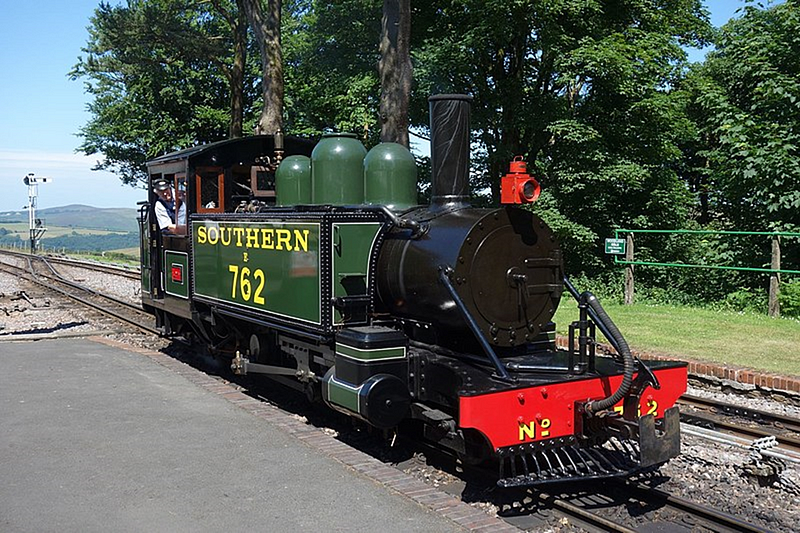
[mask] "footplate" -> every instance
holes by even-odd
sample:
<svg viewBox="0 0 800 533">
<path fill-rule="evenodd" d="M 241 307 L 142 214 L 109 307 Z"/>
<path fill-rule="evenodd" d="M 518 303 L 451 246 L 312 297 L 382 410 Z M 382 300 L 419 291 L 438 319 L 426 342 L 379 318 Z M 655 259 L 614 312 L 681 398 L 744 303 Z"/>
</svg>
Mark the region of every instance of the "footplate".
<svg viewBox="0 0 800 533">
<path fill-rule="evenodd" d="M 657 432 L 655 418 L 650 414 L 639 419 L 638 441 L 611 437 L 601 446 L 587 446 L 577 442 L 574 438 L 558 439 L 556 443 L 545 448 L 540 442 L 498 449 L 500 469 L 497 485 L 502 488 L 529 486 L 568 481 L 597 479 L 630 476 L 658 466 L 677 456 L 680 450 L 680 430 L 678 409 L 674 407 L 667 410 Z"/>
</svg>

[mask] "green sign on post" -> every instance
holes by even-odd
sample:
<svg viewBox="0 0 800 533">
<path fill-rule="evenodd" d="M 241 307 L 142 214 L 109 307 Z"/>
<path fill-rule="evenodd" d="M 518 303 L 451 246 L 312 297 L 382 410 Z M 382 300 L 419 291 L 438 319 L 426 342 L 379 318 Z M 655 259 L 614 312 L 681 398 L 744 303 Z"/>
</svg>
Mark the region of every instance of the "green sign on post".
<svg viewBox="0 0 800 533">
<path fill-rule="evenodd" d="M 624 255 L 626 252 L 626 243 L 625 239 L 615 238 L 605 238 L 605 254 Z"/>
</svg>

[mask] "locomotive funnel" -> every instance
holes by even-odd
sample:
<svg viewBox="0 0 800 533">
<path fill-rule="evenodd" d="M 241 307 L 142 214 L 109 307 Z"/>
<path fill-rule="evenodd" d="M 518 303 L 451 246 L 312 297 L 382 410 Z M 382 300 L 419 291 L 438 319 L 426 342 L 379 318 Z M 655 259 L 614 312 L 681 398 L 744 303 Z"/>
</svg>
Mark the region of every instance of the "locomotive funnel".
<svg viewBox="0 0 800 533">
<path fill-rule="evenodd" d="M 442 206 L 456 204 L 467 205 L 469 201 L 469 184 L 470 112 L 471 96 L 456 94 L 433 95 L 429 99 L 431 130 L 432 196 L 431 201 L 432 206 Z"/>
</svg>

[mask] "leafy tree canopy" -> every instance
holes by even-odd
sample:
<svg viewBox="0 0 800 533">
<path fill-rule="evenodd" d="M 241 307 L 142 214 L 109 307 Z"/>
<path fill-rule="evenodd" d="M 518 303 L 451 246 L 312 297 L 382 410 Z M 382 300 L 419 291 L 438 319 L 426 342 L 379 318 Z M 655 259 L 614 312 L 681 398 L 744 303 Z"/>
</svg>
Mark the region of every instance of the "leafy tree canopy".
<svg viewBox="0 0 800 533">
<path fill-rule="evenodd" d="M 685 85 L 686 92 L 691 95 L 693 106 L 691 111 L 700 131 L 701 141 L 695 165 L 699 167 L 711 196 L 711 207 L 724 224 L 743 230 L 763 231 L 769 229 L 800 230 L 800 61 L 800 12 L 797 0 L 789 0 L 785 3 L 766 9 L 747 5 L 741 17 L 732 20 L 722 28 L 714 51 L 708 55 L 706 62 L 691 73 Z"/>
<path fill-rule="evenodd" d="M 537 209 L 564 234 L 576 263 L 592 263 L 601 237 L 608 236 L 614 227 L 680 227 L 685 222 L 691 198 L 674 168 L 682 155 L 677 142 L 693 127 L 684 114 L 683 102 L 670 91 L 683 74 L 686 56 L 682 46 L 705 44 L 712 32 L 700 0 L 664 2 L 619 0 L 612 2 L 561 0 L 523 0 L 515 1 L 441 0 L 430 2 L 414 22 L 418 46 L 413 48 L 417 83 L 416 124 L 424 125 L 425 97 L 434 92 L 466 92 L 474 96 L 473 123 L 478 142 L 485 148 L 480 185 L 490 188 L 496 199 L 499 180 L 514 155 L 524 155 L 541 179 L 545 192 Z"/>
<path fill-rule="evenodd" d="M 144 179 L 144 162 L 150 158 L 181 148 L 225 138 L 228 129 L 230 93 L 226 77 L 226 66 L 233 58 L 230 29 L 210 5 L 189 0 L 130 0 L 126 6 L 113 6 L 104 2 L 96 9 L 89 28 L 89 41 L 78 63 L 70 74 L 73 79 L 85 79 L 86 91 L 95 98 L 88 106 L 92 117 L 80 134 L 83 140 L 79 150 L 89 155 L 103 153 L 104 159 L 97 167 L 115 172 L 124 182 L 133 184 Z"/>
<path fill-rule="evenodd" d="M 288 13 L 283 20 L 283 42 L 285 63 L 287 130 L 296 134 L 315 135 L 327 130 L 351 131 L 372 142 L 377 142 L 379 134 L 378 113 L 380 90 L 377 68 L 379 57 L 378 46 L 381 28 L 381 1 L 377 0 L 285 0 L 284 5 Z"/>
</svg>

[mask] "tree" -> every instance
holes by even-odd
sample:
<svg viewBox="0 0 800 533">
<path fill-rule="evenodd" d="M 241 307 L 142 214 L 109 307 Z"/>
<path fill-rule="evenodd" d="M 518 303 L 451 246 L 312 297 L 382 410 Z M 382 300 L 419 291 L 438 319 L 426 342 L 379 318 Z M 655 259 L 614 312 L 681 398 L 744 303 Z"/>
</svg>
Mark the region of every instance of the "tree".
<svg viewBox="0 0 800 533">
<path fill-rule="evenodd" d="M 78 149 L 88 155 L 103 154 L 104 158 L 95 168 L 115 171 L 126 184 L 146 183 L 145 161 L 157 155 L 196 144 L 214 141 L 241 134 L 243 112 L 252 96 L 245 93 L 245 34 L 233 4 L 220 0 L 212 2 L 221 12 L 205 10 L 209 5 L 188 0 L 142 0 L 129 2 L 127 6 L 112 6 L 102 1 L 92 18 L 85 54 L 69 74 L 73 79 L 84 78 L 87 92 L 95 97 L 88 107 L 92 116 L 80 134 L 84 141 Z"/>
<path fill-rule="evenodd" d="M 262 9 L 262 0 L 241 0 L 248 19 L 256 37 L 260 52 L 262 67 L 262 112 L 256 127 L 256 134 L 273 134 L 282 129 L 283 119 L 284 91 L 283 58 L 281 44 L 281 20 L 282 0 L 266 0 L 266 9 Z"/>
<path fill-rule="evenodd" d="M 376 0 L 338 0 L 334 2 L 315 0 L 288 0 L 283 27 L 283 50 L 285 58 L 287 129 L 296 134 L 316 135 L 326 130 L 354 132 L 371 144 L 378 141 L 380 130 L 378 115 L 380 87 L 376 66 L 380 58 L 378 47 L 381 29 L 381 4 Z"/>
<path fill-rule="evenodd" d="M 228 3 L 221 0 L 211 0 L 216 12 L 225 19 L 230 30 L 232 38 L 233 57 L 230 65 L 224 61 L 218 61 L 219 65 L 229 82 L 230 90 L 230 119 L 229 138 L 235 138 L 241 137 L 243 133 L 243 120 L 245 101 L 244 83 L 245 79 L 245 71 L 247 60 L 248 28 L 244 0 L 235 0 L 235 9 Z"/>
<path fill-rule="evenodd" d="M 411 15 L 410 0 L 384 0 L 381 27 L 380 52 L 381 56 L 378 65 L 379 76 L 381 81 L 380 117 L 381 127 L 381 141 L 398 143 L 408 147 L 408 119 L 409 103 L 412 81 L 412 66 L 410 56 L 410 33 Z"/>
<path fill-rule="evenodd" d="M 668 2 L 622 0 L 612 3 L 563 0 L 523 0 L 512 2 L 497 0 L 438 0 L 428 3 L 414 20 L 416 80 L 420 89 L 415 96 L 415 124 L 423 124 L 424 95 L 437 92 L 466 92 L 474 96 L 472 119 L 477 141 L 483 148 L 482 172 L 474 185 L 487 188 L 498 199 L 499 180 L 514 155 L 524 155 L 544 184 L 544 195 L 538 207 L 563 234 L 575 269 L 597 261 L 598 239 L 618 227 L 679 227 L 686 221 L 691 199 L 675 170 L 681 154 L 677 142 L 692 126 L 670 89 L 680 80 L 685 60 L 684 44 L 703 45 L 711 30 L 699 0 Z"/>
<path fill-rule="evenodd" d="M 621 0 L 614 2 L 559 0 L 435 0 L 411 6 L 410 46 L 415 78 L 409 109 L 411 125 L 424 131 L 429 123 L 427 97 L 435 93 L 466 92 L 474 97 L 472 117 L 475 144 L 473 189 L 491 191 L 490 201 L 499 197 L 499 181 L 512 157 L 523 154 L 544 183 L 546 192 L 539 206 L 563 232 L 576 264 L 597 263 L 598 239 L 618 227 L 679 227 L 687 221 L 692 199 L 677 172 L 681 154 L 677 141 L 693 131 L 684 109 L 685 101 L 671 91 L 683 74 L 686 54 L 683 45 L 704 45 L 712 30 L 699 0 L 668 2 Z M 374 75 L 376 62 L 381 62 L 373 44 L 381 37 L 381 4 L 375 0 L 342 0 L 327 2 L 294 0 L 290 5 L 292 28 L 286 37 L 287 79 L 294 102 L 288 106 L 292 126 L 309 131 L 337 128 L 360 132 L 366 140 L 376 140 L 376 119 L 388 117 L 375 98 L 379 81 Z"/>
<path fill-rule="evenodd" d="M 714 52 L 709 54 L 704 65 L 693 71 L 683 88 L 691 96 L 692 113 L 700 133 L 699 159 L 696 164 L 708 185 L 711 207 L 719 221 L 737 229 L 754 231 L 775 230 L 798 231 L 800 227 L 800 62 L 800 11 L 797 0 L 789 0 L 785 3 L 767 9 L 747 6 L 740 18 L 734 19 L 722 27 Z"/>
</svg>

